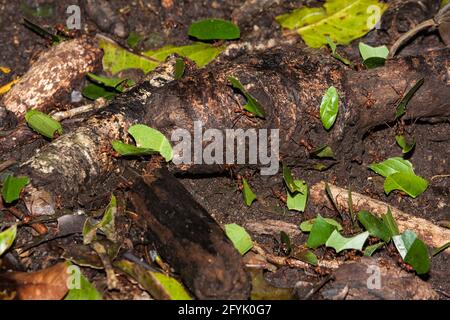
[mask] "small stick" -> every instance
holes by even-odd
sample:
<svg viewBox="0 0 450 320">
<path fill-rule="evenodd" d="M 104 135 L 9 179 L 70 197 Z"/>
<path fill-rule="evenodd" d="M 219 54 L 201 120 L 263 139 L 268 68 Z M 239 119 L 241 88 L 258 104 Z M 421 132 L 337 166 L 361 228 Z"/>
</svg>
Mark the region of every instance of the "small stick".
<svg viewBox="0 0 450 320">
<path fill-rule="evenodd" d="M 51 115 L 55 120 L 60 121 L 85 113 L 98 109 L 100 109 L 106 106 L 107 102 L 104 98 L 98 98 L 94 103 L 85 105 L 75 108 L 64 111 L 59 111 L 52 114 Z"/>
</svg>

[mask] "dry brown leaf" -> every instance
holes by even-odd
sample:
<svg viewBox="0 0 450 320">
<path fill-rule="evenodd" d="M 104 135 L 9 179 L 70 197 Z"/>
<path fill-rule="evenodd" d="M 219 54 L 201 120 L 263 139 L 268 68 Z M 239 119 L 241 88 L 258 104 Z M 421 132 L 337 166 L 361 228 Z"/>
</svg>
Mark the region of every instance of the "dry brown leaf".
<svg viewBox="0 0 450 320">
<path fill-rule="evenodd" d="M 35 272 L 15 272 L 0 274 L 0 292 L 10 295 L 14 294 L 14 299 L 19 300 L 60 300 L 65 296 L 68 290 L 67 282 L 69 278 L 69 274 L 67 271 L 68 265 L 66 262 L 62 262 L 48 268 Z"/>
</svg>

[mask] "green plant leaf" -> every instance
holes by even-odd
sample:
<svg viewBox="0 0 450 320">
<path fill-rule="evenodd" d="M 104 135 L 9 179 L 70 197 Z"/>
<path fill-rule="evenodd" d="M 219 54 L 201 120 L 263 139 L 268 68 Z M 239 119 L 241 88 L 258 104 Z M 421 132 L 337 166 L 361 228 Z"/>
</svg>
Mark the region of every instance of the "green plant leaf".
<svg viewBox="0 0 450 320">
<path fill-rule="evenodd" d="M 305 232 L 309 232 L 311 231 L 313 226 L 316 219 L 315 218 L 313 219 L 307 220 L 302 222 L 299 227 L 300 227 L 301 231 Z M 328 223 L 334 226 L 335 226 L 338 231 L 342 231 L 343 229 L 340 223 L 333 219 L 329 218 L 321 218 L 324 220 Z"/>
<path fill-rule="evenodd" d="M 243 191 L 242 189 L 244 201 L 247 206 L 251 206 L 251 205 L 257 198 L 253 191 L 252 190 L 246 179 L 242 179 L 243 187 Z"/>
<path fill-rule="evenodd" d="M 103 86 L 99 85 L 95 83 L 88 83 L 82 90 L 82 95 L 87 98 L 91 100 L 95 100 L 99 98 L 103 98 L 107 100 L 111 99 L 119 93 L 115 90 L 111 88 L 106 88 Z"/>
<path fill-rule="evenodd" d="M 175 79 L 177 80 L 181 79 L 184 74 L 185 70 L 185 64 L 183 59 L 182 58 L 178 58 L 176 59 L 175 70 Z"/>
<path fill-rule="evenodd" d="M 225 232 L 227 236 L 231 241 L 240 254 L 243 255 L 249 251 L 253 246 L 253 244 L 252 240 L 250 236 L 244 228 L 238 225 L 233 223 L 234 224 L 227 224 L 223 227 L 225 227 Z"/>
<path fill-rule="evenodd" d="M 390 232 L 390 236 L 392 237 L 400 234 L 398 226 L 395 220 L 389 207 L 388 208 L 387 213 L 382 216 L 382 218 L 383 222 L 389 231 Z"/>
<path fill-rule="evenodd" d="M 351 62 L 347 59 L 343 57 L 338 53 L 337 52 L 337 45 L 333 42 L 329 36 L 326 36 L 326 41 L 332 52 L 332 56 L 336 59 L 340 61 L 346 65 L 351 65 Z"/>
<path fill-rule="evenodd" d="M 360 211 L 358 214 L 358 218 L 359 222 L 363 225 L 370 235 L 379 238 L 385 242 L 389 242 L 391 238 L 391 233 L 390 231 L 383 221 L 383 220 L 373 215 L 367 211 Z"/>
<path fill-rule="evenodd" d="M 96 75 L 91 73 L 87 73 L 88 78 L 92 79 L 91 80 L 108 88 L 112 88 L 121 93 L 122 92 L 127 88 L 135 85 L 135 83 L 133 80 L 124 78 L 106 77 Z"/>
<path fill-rule="evenodd" d="M 397 143 L 402 149 L 402 153 L 405 154 L 409 153 L 409 152 L 415 147 L 416 143 L 414 140 L 410 145 L 406 140 L 406 137 L 403 135 L 397 135 L 395 138 Z"/>
<path fill-rule="evenodd" d="M 0 233 L 0 255 L 1 257 L 3 253 L 10 248 L 14 241 L 16 237 L 17 231 L 17 225 L 14 225 Z"/>
<path fill-rule="evenodd" d="M 335 225 L 328 222 L 323 218 L 319 214 L 315 220 L 310 232 L 307 242 L 307 246 L 314 249 L 326 243 L 326 242 L 330 236 L 337 228 Z"/>
<path fill-rule="evenodd" d="M 64 300 L 102 300 L 102 296 L 100 292 L 95 288 L 83 274 L 80 274 L 80 288 L 76 288 L 70 289 Z"/>
<path fill-rule="evenodd" d="M 130 32 L 128 37 L 127 39 L 127 43 L 130 48 L 134 48 L 138 45 L 142 38 L 139 34 L 133 31 L 131 32 Z"/>
<path fill-rule="evenodd" d="M 337 253 L 343 250 L 350 249 L 355 249 L 361 251 L 363 246 L 369 235 L 369 232 L 367 231 L 350 238 L 345 238 L 335 229 L 326 242 L 326 247 L 331 247 L 335 249 Z"/>
<path fill-rule="evenodd" d="M 114 266 L 118 268 L 133 278 L 147 291 L 151 294 L 154 299 L 161 300 L 192 300 L 191 297 L 183 286 L 178 280 L 162 273 L 153 271 L 147 270 L 142 266 L 133 262 L 125 260 L 122 260 L 114 262 Z"/>
<path fill-rule="evenodd" d="M 324 8 L 308 8 L 306 7 L 295 10 L 293 12 L 279 16 L 276 19 L 282 27 L 296 30 L 309 47 L 317 48 L 327 44 L 325 36 L 329 36 L 336 44 L 347 45 L 352 41 L 361 37 L 368 33 L 376 24 L 382 13 L 387 9 L 388 5 L 376 0 L 327 0 L 324 5 Z"/>
<path fill-rule="evenodd" d="M 302 212 L 306 211 L 305 210 L 308 197 L 308 186 L 306 182 L 302 180 L 294 180 L 294 183 L 299 191 L 297 192 L 291 193 L 288 189 L 287 192 L 287 206 L 289 210 L 294 210 Z"/>
<path fill-rule="evenodd" d="M 378 174 L 386 178 L 391 175 L 398 172 L 414 174 L 412 163 L 400 157 L 392 157 L 394 158 L 389 158 L 380 163 L 373 164 L 369 165 L 369 168 Z"/>
<path fill-rule="evenodd" d="M 188 33 L 189 36 L 194 37 L 200 40 L 231 40 L 240 38 L 240 32 L 239 27 L 230 21 L 228 21 L 221 19 L 205 19 L 193 23 L 189 26 Z"/>
<path fill-rule="evenodd" d="M 138 156 L 149 155 L 157 153 L 157 152 L 152 149 L 148 148 L 140 148 L 133 145 L 127 144 L 122 142 L 118 140 L 114 140 L 113 142 L 112 140 L 112 145 L 113 149 L 121 155 L 124 156 Z"/>
<path fill-rule="evenodd" d="M 327 158 L 336 159 L 335 155 L 333 151 L 330 146 L 326 145 L 319 147 L 311 151 L 311 155 L 316 157 L 319 158 Z"/>
<path fill-rule="evenodd" d="M 132 136 L 136 142 L 136 146 L 139 148 L 146 148 L 151 149 L 160 153 L 164 158 L 167 162 L 173 159 L 173 151 L 169 141 L 162 133 L 157 130 L 142 124 L 137 124 L 130 127 L 128 131 Z"/>
<path fill-rule="evenodd" d="M 328 130 L 332 127 L 336 120 L 338 112 L 339 104 L 339 96 L 337 91 L 335 87 L 331 85 L 327 90 L 322 99 L 320 107 L 320 117 L 323 125 L 326 130 Z"/>
<path fill-rule="evenodd" d="M 112 195 L 110 202 L 106 208 L 104 214 L 102 218 L 98 223 L 94 223 L 90 218 L 86 219 L 83 229 L 83 242 L 85 245 L 90 243 L 97 238 L 96 237 L 97 230 L 103 231 L 108 239 L 113 242 L 117 241 L 117 236 L 115 228 L 115 216 L 117 212 L 117 203 L 116 196 Z"/>
<path fill-rule="evenodd" d="M 424 78 L 420 78 L 415 84 L 402 98 L 398 104 L 396 108 L 396 113 L 395 118 L 396 120 L 403 116 L 406 112 L 406 108 L 409 102 L 415 94 L 423 84 L 424 82 Z"/>
<path fill-rule="evenodd" d="M 441 246 L 437 248 L 433 251 L 432 256 L 435 256 L 444 251 L 448 248 L 450 247 L 450 241 Z M 1 254 L 1 249 L 0 251 L 0 256 Z M 1 239 L 1 235 L 0 234 L 0 239 Z M 0 241 L 1 243 L 1 240 Z"/>
<path fill-rule="evenodd" d="M 25 114 L 25 118 L 28 124 L 33 130 L 42 135 L 51 139 L 53 139 L 56 131 L 58 134 L 62 134 L 62 129 L 61 124 L 50 116 L 37 110 L 30 110 Z"/>
<path fill-rule="evenodd" d="M 314 266 L 318 266 L 318 260 L 316 255 L 305 247 L 303 246 L 299 246 L 301 247 L 295 247 L 292 252 L 290 256 L 295 258 L 299 260 L 310 264 Z"/>
<path fill-rule="evenodd" d="M 7 203 L 11 203 L 18 199 L 19 199 L 21 191 L 30 182 L 28 177 L 27 176 L 15 177 L 11 175 L 9 175 L 3 180 L 2 189 L 2 196 L 6 204 Z"/>
<path fill-rule="evenodd" d="M 373 47 L 362 42 L 359 42 L 359 50 L 364 63 L 368 69 L 379 67 L 379 66 L 383 66 L 389 54 L 389 49 L 385 46 Z"/>
<path fill-rule="evenodd" d="M 232 85 L 233 88 L 239 90 L 245 97 L 247 101 L 247 104 L 242 108 L 245 110 L 261 118 L 265 118 L 265 112 L 263 108 L 259 102 L 250 94 L 249 94 L 239 80 L 229 75 L 228 79 Z"/>
<path fill-rule="evenodd" d="M 290 237 L 289 236 L 286 232 L 282 231 L 280 233 L 280 240 L 286 251 L 287 256 L 288 255 L 290 254 L 292 250 L 292 246 Z"/>
<path fill-rule="evenodd" d="M 384 184 L 384 190 L 387 195 L 394 190 L 400 190 L 406 193 L 410 196 L 414 198 L 423 193 L 428 187 L 428 181 L 414 174 L 408 173 L 399 172 L 391 175 L 386 178 Z"/>
<path fill-rule="evenodd" d="M 183 57 L 188 58 L 196 63 L 197 67 L 201 68 L 205 66 L 217 57 L 221 52 L 225 50 L 226 46 L 224 45 L 220 46 L 216 46 L 211 44 L 205 43 L 197 42 L 191 45 L 177 47 L 169 45 L 163 47 L 157 50 L 150 50 L 143 53 L 146 56 L 161 62 L 165 60 L 168 56 L 175 53 Z"/>
<path fill-rule="evenodd" d="M 380 248 L 385 244 L 384 242 L 380 242 L 375 244 L 367 246 L 364 251 L 364 256 L 372 256 L 375 251 Z"/>
<path fill-rule="evenodd" d="M 283 170 L 283 178 L 285 183 L 287 187 L 289 192 L 293 193 L 300 192 L 302 193 L 303 188 L 295 183 L 291 171 L 287 166 L 283 165 L 282 172 Z"/>
<path fill-rule="evenodd" d="M 402 234 L 393 237 L 393 241 L 398 251 L 405 262 L 411 265 L 418 274 L 424 274 L 428 272 L 430 267 L 430 261 L 427 248 L 425 244 L 421 241 L 413 231 L 407 230 Z"/>
</svg>

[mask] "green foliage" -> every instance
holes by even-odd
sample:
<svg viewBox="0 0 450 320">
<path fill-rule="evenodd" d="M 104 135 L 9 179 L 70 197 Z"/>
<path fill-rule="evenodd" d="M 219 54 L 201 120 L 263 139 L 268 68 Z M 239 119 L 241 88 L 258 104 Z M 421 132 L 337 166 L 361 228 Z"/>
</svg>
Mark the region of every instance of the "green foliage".
<svg viewBox="0 0 450 320">
<path fill-rule="evenodd" d="M 265 117 L 265 112 L 263 108 L 259 102 L 250 94 L 247 91 L 244 87 L 240 82 L 239 80 L 229 75 L 228 79 L 232 85 L 233 88 L 239 90 L 245 97 L 247 101 L 247 104 L 242 108 L 245 110 L 249 112 L 258 117 L 263 118 Z"/>
<path fill-rule="evenodd" d="M 141 37 L 139 34 L 133 31 L 131 32 L 130 32 L 128 37 L 127 39 L 127 43 L 130 48 L 134 48 L 138 45 L 142 38 Z"/>
<path fill-rule="evenodd" d="M 406 112 L 406 108 L 409 102 L 415 94 L 423 84 L 424 82 L 424 78 L 420 78 L 414 85 L 402 98 L 397 105 L 395 118 L 396 120 L 402 117 Z"/>
<path fill-rule="evenodd" d="M 346 65 L 350 66 L 351 64 L 351 62 L 347 59 L 343 57 L 338 53 L 337 52 L 337 45 L 332 41 L 330 37 L 326 36 L 326 41 L 332 52 L 332 56 L 336 59 L 340 61 Z"/>
<path fill-rule="evenodd" d="M 368 69 L 379 67 L 379 66 L 383 66 L 389 54 L 389 49 L 385 46 L 373 47 L 360 41 L 359 46 L 360 53 L 364 63 Z"/>
<path fill-rule="evenodd" d="M 74 288 L 70 289 L 64 300 L 102 300 L 102 295 L 89 281 L 83 274 L 80 274 L 80 288 Z"/>
<path fill-rule="evenodd" d="M 316 221 L 315 217 L 314 219 L 307 220 L 302 222 L 299 227 L 300 227 L 301 231 L 305 232 L 309 232 L 311 231 L 315 221 Z M 335 226 L 338 231 L 342 231 L 343 229 L 340 223 L 333 219 L 329 218 L 321 218 L 324 220 L 328 223 L 334 226 Z"/>
<path fill-rule="evenodd" d="M 402 234 L 393 237 L 393 241 L 398 251 L 405 262 L 411 265 L 418 274 L 424 274 L 428 272 L 430 267 L 430 261 L 427 248 L 424 243 L 420 240 L 414 232 L 409 230 L 407 230 Z"/>
<path fill-rule="evenodd" d="M 305 210 L 308 197 L 308 186 L 306 182 L 302 180 L 294 180 L 294 184 L 296 185 L 298 191 L 292 193 L 290 190 L 287 190 L 287 206 L 289 210 L 294 210 L 302 212 L 306 211 Z"/>
<path fill-rule="evenodd" d="M 243 187 L 243 191 L 242 189 L 244 201 L 247 206 L 251 206 L 251 205 L 257 198 L 253 191 L 252 190 L 246 179 L 242 179 Z"/>
<path fill-rule="evenodd" d="M 314 249 L 326 243 L 328 239 L 333 232 L 333 231 L 337 229 L 336 225 L 330 223 L 323 218 L 319 214 L 314 222 L 314 223 L 311 229 L 310 234 L 307 241 L 307 246 Z"/>
<path fill-rule="evenodd" d="M 397 143 L 402 149 L 402 153 L 405 154 L 409 153 L 409 152 L 415 147 L 416 143 L 414 140 L 412 143 L 408 143 L 405 136 L 403 135 L 397 135 L 395 138 Z"/>
<path fill-rule="evenodd" d="M 17 233 L 17 225 L 15 225 L 7 229 L 2 232 L 0 232 L 0 256 L 7 250 L 10 248 L 14 241 Z"/>
<path fill-rule="evenodd" d="M 250 236 L 244 228 L 238 225 L 233 223 L 234 224 L 226 224 L 225 227 L 225 232 L 227 236 L 231 241 L 240 254 L 243 255 L 249 251 L 253 246 L 253 244 L 252 240 Z"/>
<path fill-rule="evenodd" d="M 103 231 L 107 238 L 113 242 L 117 240 L 117 236 L 115 228 L 115 216 L 117 212 L 117 203 L 116 196 L 112 195 L 111 199 L 100 222 L 96 223 L 90 219 L 86 219 L 83 229 L 83 244 L 89 244 L 96 239 L 97 230 Z"/>
<path fill-rule="evenodd" d="M 347 45 L 352 41 L 361 37 L 368 33 L 376 24 L 382 13 L 387 9 L 388 5 L 376 0 L 327 0 L 322 8 L 312 8 L 304 7 L 293 11 L 293 12 L 279 16 L 276 19 L 282 27 L 297 31 L 308 46 L 317 48 L 327 44 L 326 36 L 329 36 L 336 44 Z"/>
<path fill-rule="evenodd" d="M 27 111 L 25 115 L 25 119 L 27 123 L 33 130 L 42 135 L 48 138 L 53 139 L 55 135 L 55 132 L 62 135 L 62 129 L 61 124 L 50 116 L 37 110 L 32 110 Z"/>
<path fill-rule="evenodd" d="M 311 155 L 316 157 L 319 158 L 327 158 L 336 159 L 335 155 L 331 147 L 327 145 L 323 145 L 311 151 Z"/>
<path fill-rule="evenodd" d="M 328 130 L 332 127 L 336 120 L 338 112 L 339 104 L 339 96 L 337 91 L 335 87 L 331 86 L 332 87 L 328 88 L 322 99 L 320 107 L 320 117 L 323 125 L 326 130 Z"/>
<path fill-rule="evenodd" d="M 188 35 L 196 38 L 200 40 L 225 40 L 240 39 L 240 31 L 238 27 L 232 22 L 221 19 L 205 19 L 193 23 L 189 26 Z"/>
<path fill-rule="evenodd" d="M 185 64 L 183 59 L 182 58 L 178 58 L 176 59 L 175 70 L 175 79 L 177 80 L 181 79 L 184 74 L 185 70 Z"/>
<path fill-rule="evenodd" d="M 363 246 L 369 235 L 369 232 L 367 231 L 352 237 L 348 238 L 343 237 L 337 230 L 334 230 L 332 234 L 329 237 L 325 244 L 327 247 L 331 247 L 335 249 L 337 253 L 343 250 L 348 249 L 355 249 L 361 251 Z"/>
<path fill-rule="evenodd" d="M 3 180 L 2 189 L 2 196 L 6 204 L 7 203 L 11 203 L 18 199 L 19 199 L 22 189 L 30 182 L 28 177 L 24 176 L 20 177 L 15 177 L 11 175 L 9 175 Z"/>
<path fill-rule="evenodd" d="M 375 244 L 367 246 L 364 251 L 364 256 L 372 256 L 375 251 L 380 248 L 385 244 L 384 242 L 380 242 Z"/>
<path fill-rule="evenodd" d="M 379 218 L 367 211 L 362 211 L 358 213 L 358 218 L 359 222 L 363 225 L 370 235 L 378 238 L 386 242 L 388 242 L 391 238 L 391 232 L 385 224 L 382 219 Z"/>
</svg>

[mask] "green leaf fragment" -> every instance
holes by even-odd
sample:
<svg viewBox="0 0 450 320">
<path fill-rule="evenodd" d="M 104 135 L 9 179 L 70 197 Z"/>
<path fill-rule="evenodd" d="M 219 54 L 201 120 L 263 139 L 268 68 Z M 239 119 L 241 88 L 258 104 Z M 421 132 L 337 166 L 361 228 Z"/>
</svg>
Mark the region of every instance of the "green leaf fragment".
<svg viewBox="0 0 450 320">
<path fill-rule="evenodd" d="M 112 195 L 110 202 L 106 208 L 103 216 L 101 220 L 97 223 L 93 222 L 92 219 L 86 219 L 83 229 L 83 242 L 85 245 L 90 243 L 96 239 L 96 234 L 98 230 L 103 231 L 105 235 L 110 241 L 114 242 L 117 240 L 117 236 L 115 228 L 115 218 L 117 211 L 117 203 L 116 196 Z"/>
<path fill-rule="evenodd" d="M 292 249 L 292 246 L 291 241 L 289 236 L 286 232 L 282 231 L 280 233 L 280 238 L 281 242 L 284 246 L 286 250 L 286 253 L 289 255 Z"/>
<path fill-rule="evenodd" d="M 409 102 L 415 94 L 423 84 L 424 82 L 424 78 L 421 78 L 421 79 L 417 81 L 413 87 L 404 95 L 398 104 L 396 108 L 396 113 L 395 118 L 396 120 L 403 116 L 406 112 L 406 108 Z"/>
<path fill-rule="evenodd" d="M 291 257 L 293 257 L 299 260 L 310 264 L 314 266 L 318 266 L 318 260 L 316 255 L 305 247 L 301 246 L 294 249 L 292 253 L 291 252 Z"/>
<path fill-rule="evenodd" d="M 392 214 L 391 209 L 388 207 L 387 213 L 382 216 L 382 218 L 383 222 L 389 231 L 390 232 L 390 236 L 392 237 L 400 234 L 399 229 L 397 223 L 394 218 Z"/>
<path fill-rule="evenodd" d="M 245 97 L 247 101 L 247 104 L 242 108 L 245 110 L 255 115 L 256 116 L 261 118 L 265 118 L 265 112 L 263 108 L 259 102 L 250 94 L 247 91 L 244 87 L 240 82 L 239 80 L 229 75 L 228 79 L 232 85 L 233 88 L 239 90 Z"/>
<path fill-rule="evenodd" d="M 382 247 L 385 243 L 384 242 L 380 242 L 375 244 L 367 246 L 364 251 L 364 256 L 372 256 L 375 251 Z"/>
<path fill-rule="evenodd" d="M 316 157 L 319 158 L 327 158 L 336 159 L 335 155 L 333 151 L 330 146 L 326 145 L 319 147 L 311 151 L 311 155 Z"/>
<path fill-rule="evenodd" d="M 127 144 L 122 142 L 118 140 L 114 140 L 113 142 L 112 140 L 112 145 L 113 149 L 121 155 L 124 156 L 139 156 L 155 154 L 157 152 L 152 149 L 148 148 L 140 148 L 133 145 Z"/>
<path fill-rule="evenodd" d="M 358 213 L 358 218 L 359 222 L 363 225 L 370 235 L 378 238 L 388 243 L 391 238 L 391 232 L 385 224 L 382 219 L 379 218 L 367 211 L 362 211 Z"/>
<path fill-rule="evenodd" d="M 360 53 L 364 63 L 368 69 L 379 67 L 379 66 L 383 66 L 387 58 L 389 53 L 389 49 L 385 46 L 373 47 L 360 41 L 359 46 Z"/>
<path fill-rule="evenodd" d="M 136 142 L 136 146 L 139 148 L 144 148 L 151 149 L 161 154 L 167 162 L 173 159 L 173 151 L 169 141 L 162 133 L 157 130 L 142 124 L 137 124 L 130 127 L 128 131 L 132 136 Z"/>
<path fill-rule="evenodd" d="M 311 232 L 313 225 L 316 220 L 315 218 L 313 219 L 307 220 L 302 222 L 300 225 L 300 227 L 301 231 L 306 232 Z M 321 218 L 323 219 L 328 223 L 334 226 L 335 226 L 338 231 L 342 231 L 343 229 L 340 223 L 333 219 L 329 218 Z"/>
<path fill-rule="evenodd" d="M 287 166 L 283 165 L 282 172 L 283 170 L 283 178 L 286 185 L 288 189 L 291 193 L 300 192 L 302 192 L 302 188 L 303 189 L 301 185 L 300 186 L 295 183 L 291 171 Z"/>
<path fill-rule="evenodd" d="M 61 124 L 50 116 L 37 110 L 30 110 L 25 114 L 25 118 L 28 124 L 33 130 L 42 135 L 48 138 L 53 139 L 56 131 L 58 134 L 62 134 L 62 129 Z"/>
<path fill-rule="evenodd" d="M 421 241 L 413 231 L 407 230 L 402 234 L 393 237 L 393 241 L 398 251 L 405 262 L 411 265 L 418 274 L 424 274 L 428 272 L 430 267 L 430 261 L 427 248 L 425 244 Z"/>
<path fill-rule="evenodd" d="M 336 120 L 338 112 L 339 104 L 339 98 L 337 90 L 334 86 L 330 86 L 327 90 L 322 99 L 320 107 L 320 117 L 323 125 L 326 130 L 328 130 L 332 127 Z"/>
<path fill-rule="evenodd" d="M 338 53 L 337 52 L 337 45 L 333 42 L 329 36 L 326 36 L 326 41 L 330 48 L 332 52 L 332 56 L 336 59 L 340 61 L 346 65 L 351 65 L 351 62 L 347 59 L 343 57 Z"/>
<path fill-rule="evenodd" d="M 176 59 L 175 70 L 175 79 L 177 80 L 181 79 L 184 74 L 185 70 L 185 64 L 183 59 L 182 58 L 178 58 Z"/>
<path fill-rule="evenodd" d="M 116 90 L 99 85 L 95 83 L 88 83 L 82 90 L 82 95 L 87 98 L 91 100 L 95 100 L 99 98 L 103 98 L 107 100 L 110 100 L 119 93 Z"/>
<path fill-rule="evenodd" d="M 16 237 L 17 231 L 17 225 L 14 225 L 0 233 L 0 256 L 10 248 L 14 241 Z"/>
<path fill-rule="evenodd" d="M 74 288 L 70 289 L 64 300 L 102 300 L 102 295 L 89 281 L 83 274 L 80 274 L 80 288 Z"/>
<path fill-rule="evenodd" d="M 435 256 L 444 251 L 448 248 L 450 248 L 450 241 L 441 246 L 437 248 L 433 251 L 432 256 Z M 0 256 L 1 254 L 1 249 L 0 251 Z M 1 235 L 0 237 L 1 239 Z"/>
<path fill-rule="evenodd" d="M 329 36 L 336 44 L 347 45 L 352 41 L 365 35 L 376 25 L 384 11 L 387 9 L 388 5 L 376 0 L 327 0 L 322 8 L 310 8 L 306 7 L 294 10 L 293 12 L 279 16 L 276 19 L 282 27 L 296 30 L 309 47 L 317 48 L 327 44 L 326 36 Z"/>
<path fill-rule="evenodd" d="M 331 247 L 335 249 L 337 253 L 343 250 L 350 249 L 355 249 L 361 251 L 363 246 L 369 235 L 369 232 L 367 231 L 350 238 L 345 238 L 335 229 L 326 242 L 326 247 Z"/>
<path fill-rule="evenodd" d="M 234 224 L 227 224 L 223 227 L 225 227 L 225 232 L 227 236 L 231 241 L 240 254 L 243 255 L 249 251 L 253 246 L 253 244 L 252 240 L 250 236 L 244 228 L 238 225 L 233 223 Z"/>
<path fill-rule="evenodd" d="M 397 135 L 395 138 L 397 143 L 402 149 L 402 153 L 405 154 L 409 153 L 409 152 L 415 147 L 416 143 L 414 140 L 412 143 L 408 143 L 405 136 L 403 135 Z"/>
<path fill-rule="evenodd" d="M 188 33 L 189 36 L 194 37 L 200 40 L 231 40 L 240 38 L 240 31 L 238 27 L 232 22 L 221 19 L 205 19 L 193 23 L 189 26 Z"/>
<path fill-rule="evenodd" d="M 333 232 L 333 231 L 337 229 L 336 225 L 330 223 L 323 218 L 319 214 L 314 222 L 314 223 L 311 229 L 310 234 L 307 241 L 307 246 L 314 249 L 326 243 L 328 239 Z"/>
<path fill-rule="evenodd" d="M 410 196 L 414 198 L 423 193 L 428 187 L 428 181 L 414 174 L 399 172 L 391 175 L 386 178 L 384 184 L 384 190 L 387 195 L 394 190 L 400 190 L 406 193 Z"/>
<path fill-rule="evenodd" d="M 130 48 L 134 48 L 138 45 L 142 38 L 141 37 L 139 34 L 133 31 L 131 31 L 127 39 L 127 43 Z"/>
<path fill-rule="evenodd" d="M 373 164 L 369 165 L 369 168 L 378 174 L 386 178 L 391 175 L 395 173 L 401 172 L 406 173 L 410 173 L 414 174 L 413 167 L 411 162 L 400 157 L 392 157 L 380 163 Z"/>
<path fill-rule="evenodd" d="M 2 196 L 6 204 L 7 203 L 11 203 L 20 198 L 20 193 L 21 193 L 23 188 L 30 182 L 28 177 L 24 176 L 18 177 L 14 177 L 13 175 L 9 175 L 3 180 L 2 189 Z"/>
<path fill-rule="evenodd" d="M 252 190 L 246 179 L 244 179 L 242 180 L 243 184 L 243 191 L 242 189 L 244 201 L 247 206 L 251 206 L 251 205 L 257 198 L 253 191 Z"/>
<path fill-rule="evenodd" d="M 306 211 L 305 210 L 308 197 L 308 186 L 306 182 L 302 180 L 294 180 L 294 184 L 296 185 L 298 191 L 297 191 L 293 193 L 289 191 L 291 190 L 287 190 L 287 206 L 289 210 L 294 210 L 302 212 Z"/>
</svg>

